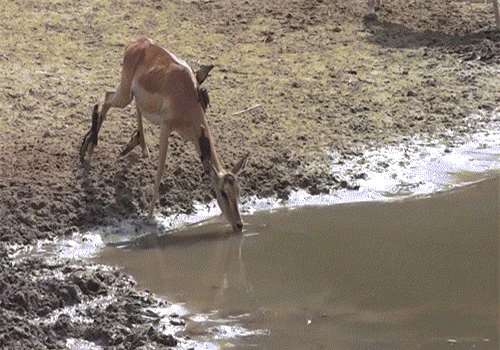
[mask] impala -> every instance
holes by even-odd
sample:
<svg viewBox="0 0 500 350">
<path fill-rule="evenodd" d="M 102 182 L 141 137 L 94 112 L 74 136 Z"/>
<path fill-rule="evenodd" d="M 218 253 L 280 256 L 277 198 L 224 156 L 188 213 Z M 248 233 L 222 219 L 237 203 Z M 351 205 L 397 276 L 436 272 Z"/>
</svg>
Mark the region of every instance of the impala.
<svg viewBox="0 0 500 350">
<path fill-rule="evenodd" d="M 100 129 L 111 107 L 124 108 L 135 98 L 137 113 L 137 129 L 129 143 L 120 155 L 125 155 L 140 144 L 143 156 L 147 157 L 149 153 L 144 136 L 142 116 L 160 127 L 158 166 L 152 197 L 149 205 L 148 218 L 152 218 L 154 208 L 159 196 L 160 183 L 165 167 L 169 137 L 174 131 L 184 139 L 192 142 L 200 156 L 205 171 L 209 178 L 221 211 L 235 232 L 242 231 L 243 223 L 238 209 L 239 187 L 236 175 L 246 164 L 249 154 L 247 153 L 229 172 L 224 169 L 223 163 L 216 152 L 206 116 L 206 109 L 209 103 L 208 93 L 201 85 L 208 75 L 213 66 L 202 66 L 196 73 L 182 60 L 146 37 L 128 45 L 125 50 L 120 83 L 115 92 L 106 92 L 104 101 L 99 114 L 98 105 L 94 106 L 91 128 L 84 138 L 80 151 L 80 158 L 82 162 L 86 160 L 90 162 Z"/>
</svg>

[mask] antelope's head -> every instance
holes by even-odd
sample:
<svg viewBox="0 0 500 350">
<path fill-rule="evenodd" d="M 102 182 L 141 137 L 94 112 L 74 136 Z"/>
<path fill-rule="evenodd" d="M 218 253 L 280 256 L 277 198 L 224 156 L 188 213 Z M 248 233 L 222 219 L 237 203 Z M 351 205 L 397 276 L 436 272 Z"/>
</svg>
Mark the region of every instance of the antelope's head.
<svg viewBox="0 0 500 350">
<path fill-rule="evenodd" d="M 240 159 L 230 172 L 223 170 L 219 171 L 214 165 L 211 160 L 211 149 L 210 140 L 205 134 L 204 128 L 202 128 L 202 133 L 199 141 L 201 158 L 205 173 L 209 176 L 212 187 L 215 193 L 217 202 L 220 208 L 222 213 L 226 219 L 231 225 L 234 232 L 241 232 L 243 227 L 243 223 L 240 215 L 238 203 L 240 195 L 240 188 L 238 180 L 236 176 L 246 165 L 249 153 Z"/>
</svg>

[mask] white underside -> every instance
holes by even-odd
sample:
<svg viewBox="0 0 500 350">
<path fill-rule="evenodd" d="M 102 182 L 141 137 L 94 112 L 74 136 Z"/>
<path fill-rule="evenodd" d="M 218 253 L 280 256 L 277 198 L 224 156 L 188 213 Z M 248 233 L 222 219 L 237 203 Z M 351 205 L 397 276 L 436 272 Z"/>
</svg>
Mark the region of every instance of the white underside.
<svg viewBox="0 0 500 350">
<path fill-rule="evenodd" d="M 138 108 L 144 118 L 149 122 L 156 125 L 161 125 L 164 121 L 168 120 L 168 116 L 172 113 L 169 113 L 170 109 L 170 104 L 167 97 L 161 94 L 151 93 L 147 91 L 134 81 L 132 83 L 132 89 L 137 108 Z"/>
</svg>

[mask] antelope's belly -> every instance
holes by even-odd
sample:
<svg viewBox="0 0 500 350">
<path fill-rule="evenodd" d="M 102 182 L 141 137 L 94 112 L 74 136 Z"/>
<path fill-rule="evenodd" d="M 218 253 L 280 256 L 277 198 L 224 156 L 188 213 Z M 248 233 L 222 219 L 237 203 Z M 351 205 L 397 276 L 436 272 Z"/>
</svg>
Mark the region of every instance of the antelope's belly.
<svg viewBox="0 0 500 350">
<path fill-rule="evenodd" d="M 160 125 L 161 123 L 166 122 L 168 117 L 172 113 L 169 113 L 170 109 L 170 105 L 169 98 L 163 94 L 153 93 L 149 93 L 139 86 L 136 85 L 133 92 L 137 107 L 145 119 L 152 123 L 156 125 Z"/>
<path fill-rule="evenodd" d="M 163 115 L 154 113 L 143 113 L 143 115 L 147 121 L 151 123 L 156 125 L 160 125 L 165 118 Z"/>
</svg>

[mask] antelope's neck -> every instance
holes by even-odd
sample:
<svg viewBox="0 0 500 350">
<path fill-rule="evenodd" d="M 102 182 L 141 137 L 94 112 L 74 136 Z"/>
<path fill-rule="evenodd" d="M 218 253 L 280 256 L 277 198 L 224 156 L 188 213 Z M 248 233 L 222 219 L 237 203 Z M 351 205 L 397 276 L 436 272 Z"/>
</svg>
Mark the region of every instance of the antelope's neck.
<svg viewBox="0 0 500 350">
<path fill-rule="evenodd" d="M 215 148 L 213 138 L 208 130 L 210 141 L 210 157 L 211 161 L 218 173 L 223 173 L 225 172 L 224 165 L 217 152 Z"/>
<path fill-rule="evenodd" d="M 218 155 L 214 145 L 214 141 L 207 123 L 206 118 L 204 118 L 203 122 L 199 123 L 201 131 L 197 137 L 198 139 L 196 145 L 202 162 L 206 167 L 209 159 L 212 167 L 212 165 L 218 173 L 225 173 L 224 165 L 222 161 Z"/>
</svg>

